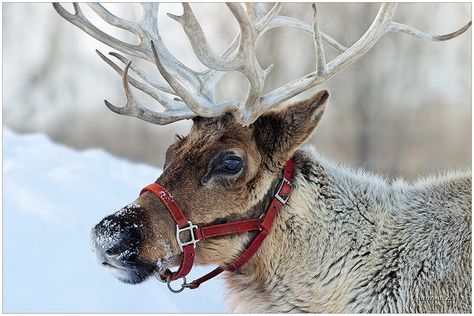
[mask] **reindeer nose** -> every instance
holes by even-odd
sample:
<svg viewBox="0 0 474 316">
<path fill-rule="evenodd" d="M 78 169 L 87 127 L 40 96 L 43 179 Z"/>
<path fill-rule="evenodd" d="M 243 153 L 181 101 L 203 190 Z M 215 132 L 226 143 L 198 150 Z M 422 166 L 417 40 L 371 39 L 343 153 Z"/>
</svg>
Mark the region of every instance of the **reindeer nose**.
<svg viewBox="0 0 474 316">
<path fill-rule="evenodd" d="M 111 215 L 105 218 L 92 229 L 91 235 L 93 246 L 97 259 L 104 265 L 124 260 L 129 261 L 133 261 L 139 253 L 138 248 L 141 242 L 144 238 L 138 225 L 133 223 L 129 223 L 123 224 Z"/>
</svg>

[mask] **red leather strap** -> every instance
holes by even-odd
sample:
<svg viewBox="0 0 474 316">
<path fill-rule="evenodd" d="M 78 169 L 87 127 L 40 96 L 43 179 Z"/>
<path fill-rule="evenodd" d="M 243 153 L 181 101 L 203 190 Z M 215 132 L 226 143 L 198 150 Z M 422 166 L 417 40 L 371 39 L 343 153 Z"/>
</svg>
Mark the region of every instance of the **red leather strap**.
<svg viewBox="0 0 474 316">
<path fill-rule="evenodd" d="M 160 199 L 167 209 L 179 228 L 183 228 L 188 226 L 188 222 L 183 213 L 172 196 L 167 190 L 157 183 L 153 183 L 143 188 L 140 194 L 142 194 L 147 191 L 154 193 Z M 190 244 L 182 247 L 183 255 L 181 264 L 179 268 L 176 272 L 171 272 L 170 270 L 166 270 L 164 276 L 166 278 L 170 278 L 171 282 L 185 276 L 190 272 L 193 266 L 195 256 L 194 245 Z"/>
<path fill-rule="evenodd" d="M 291 193 L 292 189 L 290 182 L 293 178 L 293 173 L 294 165 L 292 160 L 288 160 L 285 166 L 283 173 L 283 179 L 277 192 L 267 208 L 265 215 L 262 219 L 254 219 L 195 228 L 192 235 L 194 235 L 196 240 L 202 240 L 218 236 L 258 230 L 260 231 L 247 248 L 238 259 L 225 267 L 219 267 L 190 283 L 182 285 L 186 287 L 193 289 L 199 287 L 200 284 L 218 275 L 225 270 L 230 271 L 235 271 L 249 261 L 259 248 L 263 241 L 270 232 L 274 221 L 282 207 L 285 205 Z M 145 187 L 140 193 L 141 194 L 147 191 L 154 193 L 162 202 L 179 228 L 182 229 L 191 224 L 186 218 L 171 194 L 159 184 L 154 183 Z M 179 268 L 175 273 L 167 269 L 161 278 L 173 281 L 186 276 L 192 268 L 195 256 L 194 244 L 189 244 L 182 247 L 183 255 L 181 264 Z"/>
<path fill-rule="evenodd" d="M 249 220 L 220 224 L 202 227 L 199 227 L 195 232 L 197 239 L 202 240 L 207 239 L 213 237 L 231 234 L 256 230 L 260 229 L 261 219 L 251 219 Z"/>
<path fill-rule="evenodd" d="M 179 228 L 182 228 L 188 225 L 188 222 L 183 213 L 179 207 L 171 194 L 167 190 L 157 183 L 152 183 L 141 190 L 140 195 L 144 193 L 145 191 L 149 191 L 155 194 L 160 199 L 167 209 Z"/>
<path fill-rule="evenodd" d="M 185 284 L 185 287 L 192 289 L 196 289 L 197 288 L 203 283 L 215 277 L 224 271 L 226 271 L 221 267 L 219 266 L 210 272 L 199 278 L 191 282 L 192 283 Z"/>
<path fill-rule="evenodd" d="M 261 230 L 259 234 L 253 240 L 241 256 L 225 268 L 225 270 L 234 271 L 238 269 L 242 266 L 249 261 L 259 248 L 262 243 L 271 230 L 273 223 L 277 216 L 279 212 L 284 205 L 280 200 L 274 198 L 271 202 L 263 219 L 260 224 Z M 283 192 L 291 193 L 291 185 L 284 183 L 282 187 L 277 194 L 283 197 Z M 284 195 L 285 198 L 290 195 Z M 289 187 L 285 187 L 286 184 Z"/>
<path fill-rule="evenodd" d="M 179 268 L 176 272 L 172 272 L 171 270 L 167 269 L 164 274 L 162 278 L 164 277 L 165 280 L 169 278 L 172 281 L 185 277 L 191 270 L 193 266 L 195 255 L 194 246 L 192 245 L 187 245 L 183 247 L 183 255 L 181 264 Z"/>
</svg>

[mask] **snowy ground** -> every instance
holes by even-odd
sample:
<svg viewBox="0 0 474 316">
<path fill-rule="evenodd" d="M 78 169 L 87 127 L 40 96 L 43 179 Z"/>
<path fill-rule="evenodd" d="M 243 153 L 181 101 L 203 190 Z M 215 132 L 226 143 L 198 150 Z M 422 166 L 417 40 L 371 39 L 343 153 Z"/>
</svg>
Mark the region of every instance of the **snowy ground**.
<svg viewBox="0 0 474 316">
<path fill-rule="evenodd" d="M 224 301 L 222 280 L 218 278 L 202 285 L 200 289 L 174 294 L 169 292 L 164 284 L 154 280 L 138 285 L 122 284 L 97 264 L 92 256 L 89 237 L 90 228 L 106 215 L 114 212 L 135 199 L 141 187 L 152 182 L 158 177 L 160 170 L 145 165 L 135 164 L 114 157 L 101 150 L 91 150 L 80 152 L 53 143 L 43 135 L 18 135 L 5 128 L 3 134 L 3 313 L 44 313 L 69 312 L 82 313 L 119 312 L 123 313 L 160 312 L 226 312 Z M 210 268 L 197 268 L 192 275 L 199 276 Z"/>
</svg>

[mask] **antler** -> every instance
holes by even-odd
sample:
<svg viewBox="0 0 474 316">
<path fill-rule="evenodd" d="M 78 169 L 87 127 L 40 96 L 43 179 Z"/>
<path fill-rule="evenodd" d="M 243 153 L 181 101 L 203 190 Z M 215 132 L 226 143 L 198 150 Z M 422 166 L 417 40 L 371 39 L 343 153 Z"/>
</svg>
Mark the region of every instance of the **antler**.
<svg viewBox="0 0 474 316">
<path fill-rule="evenodd" d="M 116 113 L 136 117 L 152 123 L 161 125 L 197 116 L 214 117 L 229 111 L 233 111 L 242 125 L 249 125 L 265 112 L 287 100 L 325 81 L 358 59 L 374 46 L 379 39 L 387 32 L 403 32 L 418 38 L 440 41 L 448 40 L 460 35 L 470 27 L 471 21 L 458 31 L 446 35 L 434 36 L 422 32 L 410 26 L 398 23 L 392 21 L 396 8 L 396 3 L 383 3 L 372 24 L 363 36 L 354 44 L 347 48 L 319 29 L 316 7 L 313 3 L 313 20 L 312 24 L 291 17 L 278 15 L 283 5 L 277 2 L 267 13 L 259 3 L 246 4 L 246 9 L 239 3 L 228 3 L 227 7 L 238 22 L 240 31 L 228 47 L 219 55 L 214 54 L 209 46 L 205 35 L 189 4 L 183 3 L 183 14 L 179 16 L 167 14 L 182 26 L 198 59 L 209 70 L 197 72 L 187 67 L 175 58 L 166 48 L 157 29 L 159 4 L 153 3 L 143 3 L 143 17 L 137 22 L 127 21 L 112 14 L 99 4 L 93 3 L 88 4 L 93 11 L 106 22 L 113 26 L 129 31 L 136 35 L 140 41 L 135 45 L 124 42 L 105 33 L 92 24 L 84 15 L 78 3 L 73 3 L 74 15 L 57 3 L 53 3 L 54 8 L 61 16 L 93 37 L 122 53 L 150 61 L 155 63 L 164 81 L 155 82 L 140 68 L 118 53 L 108 53 L 126 65 L 123 70 L 110 59 L 98 51 L 99 56 L 121 76 L 127 99 L 126 107 L 118 107 L 105 100 L 107 107 Z M 255 50 L 257 41 L 265 32 L 277 27 L 289 27 L 301 30 L 311 34 L 314 42 L 317 65 L 315 71 L 263 95 L 265 80 L 273 65 L 263 70 L 257 59 Z M 217 84 L 224 74 L 230 71 L 237 71 L 243 74 L 249 82 L 249 88 L 244 101 L 229 100 L 219 103 L 214 102 L 214 91 Z M 138 102 L 129 85 L 151 96 L 164 107 L 164 112 L 155 112 L 145 107 Z M 342 52 L 327 64 L 323 46 L 323 41 Z M 130 77 L 128 73 L 130 68 L 142 81 Z"/>
</svg>

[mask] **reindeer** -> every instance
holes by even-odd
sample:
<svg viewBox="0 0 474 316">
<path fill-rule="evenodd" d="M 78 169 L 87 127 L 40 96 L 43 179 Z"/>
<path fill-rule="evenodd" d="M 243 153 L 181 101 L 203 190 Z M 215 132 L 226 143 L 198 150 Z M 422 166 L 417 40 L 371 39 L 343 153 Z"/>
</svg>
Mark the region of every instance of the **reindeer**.
<svg viewBox="0 0 474 316">
<path fill-rule="evenodd" d="M 306 100 L 275 109 L 278 105 L 330 78 L 366 53 L 386 32 L 403 32 L 418 38 L 440 41 L 456 37 L 469 28 L 472 22 L 450 35 L 432 36 L 407 25 L 393 22 L 396 3 L 382 4 L 371 26 L 355 44 L 347 48 L 319 29 L 315 4 L 312 24 L 279 14 L 283 4 L 277 3 L 268 12 L 258 3 L 245 4 L 229 3 L 227 7 L 238 22 L 240 31 L 227 49 L 219 55 L 213 53 L 189 4 L 184 3 L 182 16 L 167 14 L 181 24 L 197 57 L 209 70 L 197 72 L 187 67 L 171 55 L 163 43 L 157 28 L 158 4 L 144 3 L 142 19 L 135 22 L 125 20 L 112 14 L 99 4 L 91 3 L 89 7 L 107 23 L 135 34 L 141 41 L 134 45 L 119 40 L 101 31 L 86 18 L 78 4 L 74 4 L 74 14 L 55 3 L 54 8 L 64 18 L 98 40 L 125 54 L 153 62 L 165 81 L 155 82 L 140 68 L 119 53 L 109 53 L 125 65 L 124 69 L 98 51 L 99 56 L 121 76 L 127 100 L 123 108 L 105 101 L 106 106 L 117 114 L 135 117 L 154 124 L 162 125 L 185 119 L 193 119 L 193 125 L 188 136 L 178 138 L 168 149 L 163 172 L 156 182 L 146 187 L 134 202 L 102 220 L 92 230 L 92 243 L 98 260 L 124 283 L 139 283 L 152 276 L 167 283 L 171 290 L 178 292 L 186 288 L 197 288 L 202 283 L 223 272 L 227 287 L 230 310 L 237 312 L 471 312 L 471 177 L 469 171 L 454 172 L 409 183 L 400 180 L 395 182 L 329 161 L 311 147 L 302 147 L 322 118 L 329 96 L 328 91 L 321 91 Z M 269 30 L 278 27 L 291 27 L 312 34 L 317 65 L 315 71 L 263 95 L 264 81 L 272 67 L 262 69 L 256 58 L 255 47 L 257 40 Z M 217 83 L 227 71 L 239 71 L 249 80 L 249 90 L 243 101 L 227 100 L 216 104 L 213 94 Z M 155 112 L 142 105 L 135 96 L 130 85 L 152 97 L 164 107 L 164 112 Z M 218 264 L 218 268 L 190 283 L 184 278 L 194 265 Z M 343 52 L 330 62 L 326 62 L 323 41 Z M 172 287 L 171 282 L 181 278 L 185 280 L 178 291 Z M 134 79 L 128 74 L 131 69 L 140 79 Z"/>
</svg>

